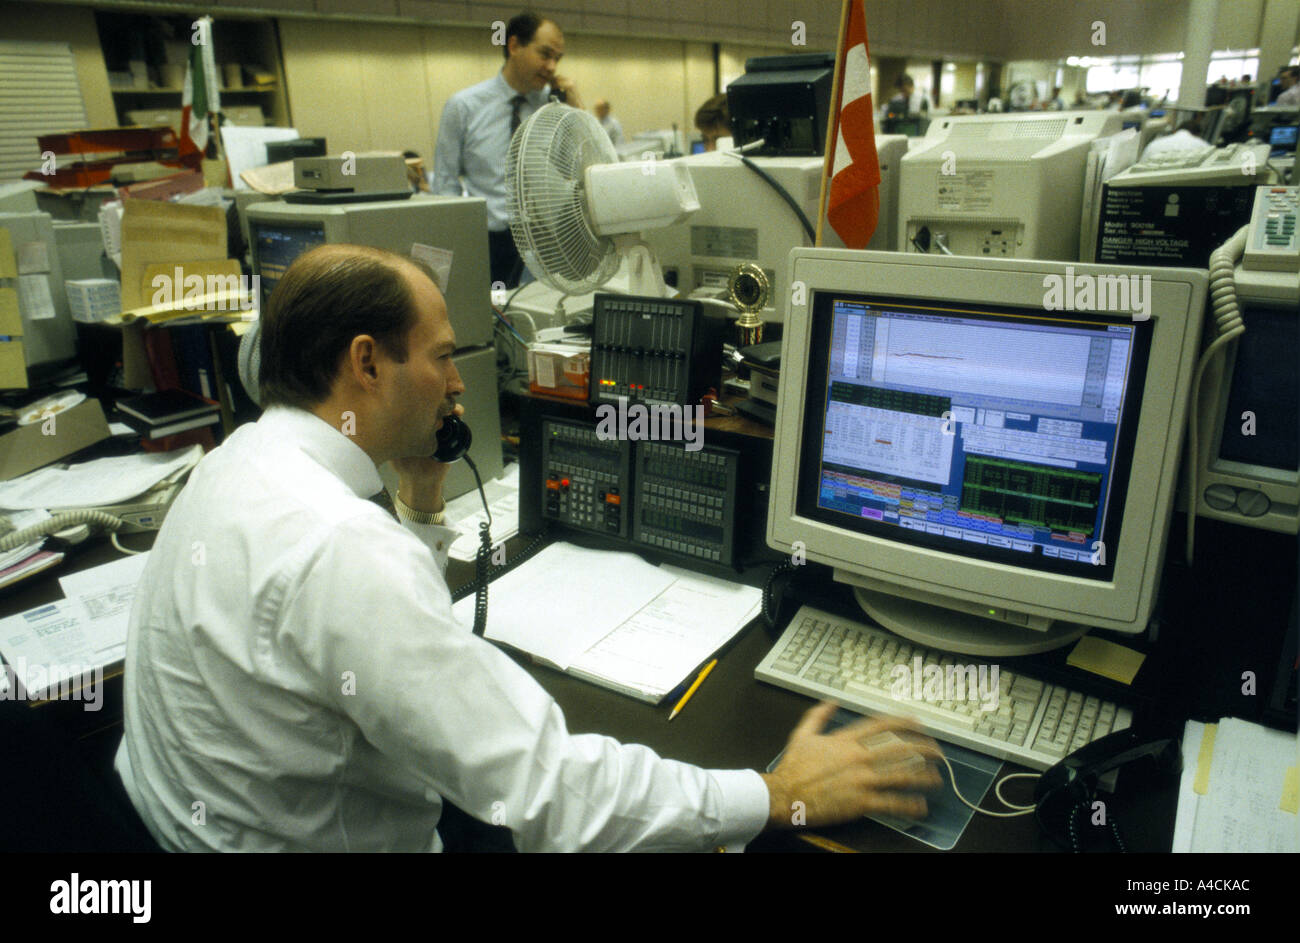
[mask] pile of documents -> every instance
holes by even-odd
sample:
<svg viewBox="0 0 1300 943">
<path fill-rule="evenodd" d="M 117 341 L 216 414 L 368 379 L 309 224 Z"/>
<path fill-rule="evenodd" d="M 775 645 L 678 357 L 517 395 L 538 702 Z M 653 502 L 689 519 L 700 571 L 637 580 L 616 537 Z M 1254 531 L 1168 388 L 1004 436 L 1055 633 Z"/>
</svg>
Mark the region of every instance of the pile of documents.
<svg viewBox="0 0 1300 943">
<path fill-rule="evenodd" d="M 29 700 L 40 700 L 72 679 L 83 678 L 124 658 L 131 603 L 148 554 L 137 554 L 59 579 L 66 598 L 0 620 L 0 651 Z M 17 692 L 3 691 L 9 684 L 6 672 L 0 672 L 0 693 L 13 698 Z"/>
<path fill-rule="evenodd" d="M 565 672 L 647 702 L 658 703 L 758 614 L 762 598 L 759 589 L 669 566 L 654 566 L 634 554 L 589 550 L 561 542 L 548 547 L 531 560 L 490 584 L 487 637 L 521 650 Z M 453 609 L 461 624 L 473 624 L 474 597 L 459 601 Z"/>
<path fill-rule="evenodd" d="M 1270 729 L 1241 719 L 1225 718 L 1215 725 L 1187 721 L 1182 743 L 1183 765 L 1172 851 L 1177 852 L 1300 852 L 1300 782 L 1297 735 Z"/>
</svg>

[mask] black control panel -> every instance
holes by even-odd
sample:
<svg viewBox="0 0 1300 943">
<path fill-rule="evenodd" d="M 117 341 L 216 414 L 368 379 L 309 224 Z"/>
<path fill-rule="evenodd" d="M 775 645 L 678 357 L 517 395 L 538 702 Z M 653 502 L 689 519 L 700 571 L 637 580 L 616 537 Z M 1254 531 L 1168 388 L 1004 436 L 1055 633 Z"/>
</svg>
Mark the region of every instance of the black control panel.
<svg viewBox="0 0 1300 943">
<path fill-rule="evenodd" d="M 721 357 L 726 318 L 704 314 L 702 303 L 693 300 L 597 294 L 593 306 L 590 394 L 591 404 L 615 403 L 621 398 L 643 404 L 694 405 L 707 390 L 720 385 Z"/>
<path fill-rule="evenodd" d="M 543 517 L 576 528 L 608 536 L 625 538 L 629 536 L 629 510 L 631 490 L 631 443 L 599 439 L 595 424 L 580 424 L 546 419 L 542 425 L 541 508 Z"/>
<path fill-rule="evenodd" d="M 681 443 L 636 442 L 635 461 L 635 492 L 632 540 L 636 543 L 727 566 L 733 564 L 736 498 L 740 453 L 729 449 L 705 448 L 691 452 Z"/>
<path fill-rule="evenodd" d="M 785 558 L 765 545 L 772 449 L 770 433 L 755 425 L 758 434 L 727 430 L 708 422 L 702 441 L 600 439 L 598 409 L 586 404 L 525 395 L 520 401 L 519 424 L 520 495 L 519 516 L 521 534 L 531 535 L 547 527 L 562 540 L 566 531 L 610 550 L 634 550 L 652 559 L 721 572 Z M 698 443 L 704 447 L 693 452 L 685 448 Z"/>
</svg>

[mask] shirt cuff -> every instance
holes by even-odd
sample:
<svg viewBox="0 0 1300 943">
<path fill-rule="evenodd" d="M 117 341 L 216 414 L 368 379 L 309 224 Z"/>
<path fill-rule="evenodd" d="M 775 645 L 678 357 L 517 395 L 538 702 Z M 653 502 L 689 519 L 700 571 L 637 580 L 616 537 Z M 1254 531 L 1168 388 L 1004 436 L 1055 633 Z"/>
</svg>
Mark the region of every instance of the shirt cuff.
<svg viewBox="0 0 1300 943">
<path fill-rule="evenodd" d="M 434 557 L 440 571 L 445 572 L 450 546 L 460 535 L 458 530 L 445 524 L 440 525 L 432 524 L 421 524 L 406 520 L 401 520 L 401 526 L 413 534 L 427 547 Z"/>
<path fill-rule="evenodd" d="M 719 788 L 722 795 L 722 822 L 717 839 L 718 851 L 739 852 L 763 830 L 768 821 L 770 810 L 770 796 L 766 785 L 759 773 L 753 770 L 710 770 L 709 773 Z"/>
</svg>

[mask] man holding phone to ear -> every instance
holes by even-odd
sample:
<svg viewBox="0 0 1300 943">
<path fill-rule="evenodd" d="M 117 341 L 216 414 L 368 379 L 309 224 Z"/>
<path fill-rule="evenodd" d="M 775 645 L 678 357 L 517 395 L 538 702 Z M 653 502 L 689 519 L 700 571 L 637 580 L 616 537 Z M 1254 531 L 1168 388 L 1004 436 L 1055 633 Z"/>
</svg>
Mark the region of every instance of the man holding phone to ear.
<svg viewBox="0 0 1300 943">
<path fill-rule="evenodd" d="M 507 62 L 495 77 L 452 95 L 442 112 L 434 158 L 434 193 L 461 196 L 463 187 L 468 196 L 484 197 L 487 201 L 491 279 L 513 289 L 518 283 L 523 267 L 509 228 L 505 175 L 511 137 L 518 126 L 553 96 L 578 109 L 583 108 L 574 83 L 555 72 L 565 51 L 563 32 L 554 21 L 525 10 L 506 24 L 502 50 Z"/>
<path fill-rule="evenodd" d="M 800 722 L 776 771 L 703 770 L 597 734 L 571 735 L 556 702 L 511 658 L 455 621 L 443 572 L 454 531 L 441 523 L 444 464 L 432 459 L 438 430 L 465 389 L 452 359 L 456 343 L 442 296 L 424 270 L 408 259 L 371 248 L 331 244 L 302 254 L 279 281 L 263 315 L 260 381 L 265 412 L 258 422 L 241 427 L 199 464 L 163 523 L 137 590 L 129 627 L 124 690 L 124 739 L 116 763 L 128 795 L 156 841 L 167 850 L 438 850 L 444 799 L 480 821 L 508 827 L 519 850 L 701 850 L 746 844 L 764 828 L 791 828 L 794 808 L 808 825 L 828 824 L 875 812 L 924 815 L 920 792 L 938 784 L 933 741 L 867 737 L 903 724 L 876 718 L 821 735 L 834 706 L 817 707 Z M 377 465 L 393 461 L 401 478 L 396 504 L 400 524 L 368 499 L 381 488 Z"/>
</svg>

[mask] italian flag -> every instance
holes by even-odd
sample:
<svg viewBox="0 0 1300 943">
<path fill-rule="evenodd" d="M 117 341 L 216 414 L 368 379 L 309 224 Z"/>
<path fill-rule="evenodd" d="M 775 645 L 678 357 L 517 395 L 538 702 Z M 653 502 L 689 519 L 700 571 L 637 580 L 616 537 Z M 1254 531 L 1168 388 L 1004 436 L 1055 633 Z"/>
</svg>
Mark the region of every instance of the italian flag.
<svg viewBox="0 0 1300 943">
<path fill-rule="evenodd" d="M 220 88 L 214 58 L 212 39 L 212 21 L 210 17 L 202 17 L 193 24 L 192 43 L 184 84 L 180 155 L 206 152 L 209 136 L 209 115 L 220 111 Z"/>
</svg>

